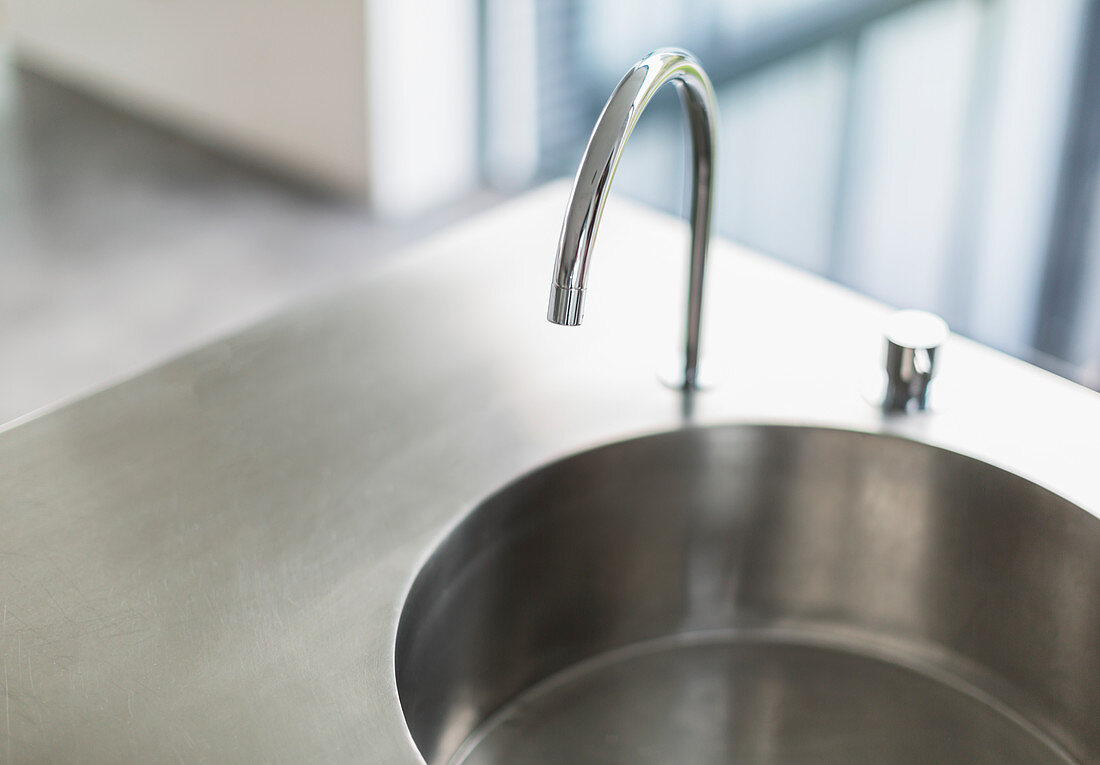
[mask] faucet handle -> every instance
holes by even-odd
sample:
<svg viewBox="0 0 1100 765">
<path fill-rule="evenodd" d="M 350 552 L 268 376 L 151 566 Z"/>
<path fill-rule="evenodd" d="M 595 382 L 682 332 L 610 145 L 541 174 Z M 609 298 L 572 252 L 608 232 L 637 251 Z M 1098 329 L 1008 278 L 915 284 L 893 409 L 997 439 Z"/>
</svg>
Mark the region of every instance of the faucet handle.
<svg viewBox="0 0 1100 765">
<path fill-rule="evenodd" d="M 895 313 L 888 319 L 885 329 L 886 351 L 886 390 L 882 405 L 884 410 L 892 412 L 903 412 L 913 408 L 921 410 L 926 409 L 928 387 L 935 373 L 935 359 L 937 350 L 949 336 L 948 326 L 942 318 L 929 312 L 914 310 L 903 310 Z"/>
</svg>

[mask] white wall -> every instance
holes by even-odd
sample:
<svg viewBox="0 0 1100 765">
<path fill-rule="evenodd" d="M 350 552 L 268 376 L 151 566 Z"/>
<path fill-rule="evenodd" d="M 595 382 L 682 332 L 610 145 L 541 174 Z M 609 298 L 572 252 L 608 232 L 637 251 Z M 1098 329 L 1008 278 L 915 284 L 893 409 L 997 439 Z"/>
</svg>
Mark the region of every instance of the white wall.
<svg viewBox="0 0 1100 765">
<path fill-rule="evenodd" d="M 335 188 L 360 193 L 367 187 L 363 0 L 312 0 L 308 3 L 270 0 L 7 0 L 7 18 L 16 55 L 31 66 L 212 143 Z"/>
<path fill-rule="evenodd" d="M 367 42 L 369 162 L 372 172 L 370 198 L 375 209 L 387 216 L 406 216 L 466 193 L 477 183 L 477 131 L 478 113 L 476 0 L 370 0 L 367 4 Z"/>
<path fill-rule="evenodd" d="M 476 0 L 95 0 L 3 0 L 15 53 L 26 64 L 200 140 L 326 187 L 369 199 L 381 214 L 410 215 L 468 192 L 477 182 L 477 33 Z"/>
</svg>

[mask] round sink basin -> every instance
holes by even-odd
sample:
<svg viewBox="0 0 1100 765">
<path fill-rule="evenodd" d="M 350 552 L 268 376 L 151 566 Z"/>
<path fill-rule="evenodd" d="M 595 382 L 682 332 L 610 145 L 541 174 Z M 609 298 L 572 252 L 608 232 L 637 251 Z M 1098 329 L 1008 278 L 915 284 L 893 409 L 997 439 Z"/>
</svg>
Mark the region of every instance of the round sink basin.
<svg viewBox="0 0 1100 765">
<path fill-rule="evenodd" d="M 945 450 L 889 436 L 814 428 L 734 426 L 683 430 L 617 443 L 570 457 L 528 474 L 483 501 L 435 550 L 417 577 L 405 603 L 396 643 L 396 681 L 409 732 L 427 763 L 1037 763 L 1100 763 L 1100 518 L 1009 472 Z"/>
</svg>

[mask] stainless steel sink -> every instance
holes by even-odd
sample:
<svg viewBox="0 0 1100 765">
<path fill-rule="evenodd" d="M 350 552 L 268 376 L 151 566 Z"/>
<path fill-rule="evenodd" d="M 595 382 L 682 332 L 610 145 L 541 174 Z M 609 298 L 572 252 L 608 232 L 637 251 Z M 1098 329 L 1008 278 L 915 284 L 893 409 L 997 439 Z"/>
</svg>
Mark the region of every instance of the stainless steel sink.
<svg viewBox="0 0 1100 765">
<path fill-rule="evenodd" d="M 719 763 L 1100 763 L 1100 520 L 1047 490 L 991 465 L 909 440 L 847 431 L 773 426 L 730 426 L 682 430 L 618 443 L 573 456 L 526 475 L 485 500 L 454 529 L 423 566 L 405 601 L 396 644 L 396 683 L 410 733 L 427 763 Z"/>
</svg>

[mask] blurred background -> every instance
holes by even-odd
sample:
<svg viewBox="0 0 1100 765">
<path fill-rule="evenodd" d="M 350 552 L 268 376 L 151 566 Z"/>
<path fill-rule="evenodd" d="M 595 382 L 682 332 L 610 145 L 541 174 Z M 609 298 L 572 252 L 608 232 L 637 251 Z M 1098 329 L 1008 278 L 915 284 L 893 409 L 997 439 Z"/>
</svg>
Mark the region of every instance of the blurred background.
<svg viewBox="0 0 1100 765">
<path fill-rule="evenodd" d="M 397 248 L 551 179 L 573 175 L 589 131 L 613 86 L 632 63 L 653 48 L 672 44 L 695 52 L 714 81 L 722 106 L 716 232 L 891 304 L 936 311 L 959 332 L 1096 389 L 1100 384 L 1100 3 L 1089 0 L 686 0 L 680 3 L 615 0 L 106 0 L 0 0 L 0 422 L 119 378 L 373 268 Z M 685 201 L 685 151 L 680 113 L 671 88 L 654 102 L 630 142 L 614 191 L 678 214 Z"/>
</svg>

